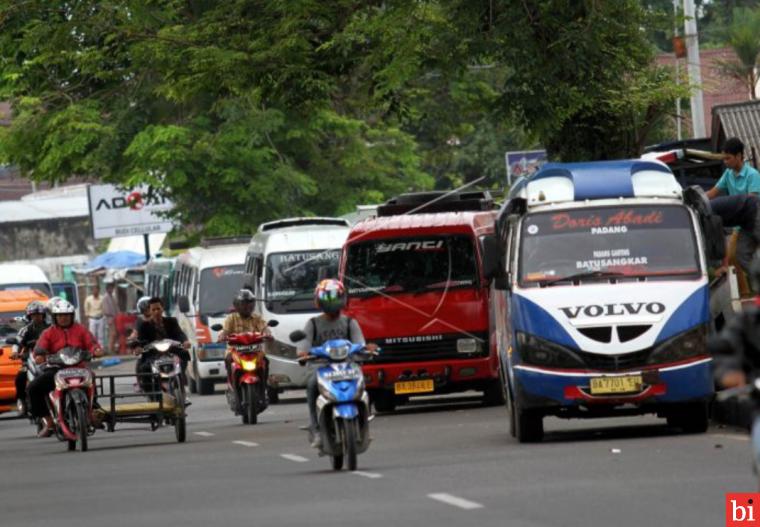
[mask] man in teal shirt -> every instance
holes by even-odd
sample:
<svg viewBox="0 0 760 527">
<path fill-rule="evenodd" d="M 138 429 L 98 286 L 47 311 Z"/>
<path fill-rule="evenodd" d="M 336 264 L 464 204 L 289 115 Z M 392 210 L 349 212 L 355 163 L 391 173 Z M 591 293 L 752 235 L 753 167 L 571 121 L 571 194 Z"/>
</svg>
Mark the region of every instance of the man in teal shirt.
<svg viewBox="0 0 760 527">
<path fill-rule="evenodd" d="M 728 138 L 725 143 L 722 151 L 724 158 L 724 162 L 727 168 L 718 182 L 714 187 L 707 192 L 708 197 L 712 199 L 722 195 L 756 194 L 760 195 L 760 174 L 757 170 L 750 166 L 748 162 L 744 160 L 744 144 L 737 138 Z"/>
<path fill-rule="evenodd" d="M 711 200 L 720 196 L 760 195 L 760 173 L 749 164 L 744 158 L 744 145 L 740 139 L 733 137 L 725 141 L 722 151 L 726 169 L 717 184 L 706 193 Z M 751 261 L 760 241 L 756 237 L 752 230 L 737 229 L 732 236 L 729 246 L 729 262 L 734 261 L 747 273 L 747 263 Z"/>
</svg>

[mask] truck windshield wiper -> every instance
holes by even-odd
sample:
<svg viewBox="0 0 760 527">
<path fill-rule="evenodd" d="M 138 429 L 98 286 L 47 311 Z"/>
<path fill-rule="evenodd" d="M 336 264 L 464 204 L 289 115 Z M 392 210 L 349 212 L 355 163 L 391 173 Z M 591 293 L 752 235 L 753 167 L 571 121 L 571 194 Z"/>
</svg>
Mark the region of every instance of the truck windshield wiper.
<svg viewBox="0 0 760 527">
<path fill-rule="evenodd" d="M 586 271 L 566 276 L 555 278 L 550 280 L 542 281 L 540 285 L 548 287 L 555 285 L 561 282 L 565 282 L 569 281 L 572 282 L 587 278 L 601 278 L 614 277 L 629 276 L 624 273 L 604 270 L 588 270 Z"/>
</svg>

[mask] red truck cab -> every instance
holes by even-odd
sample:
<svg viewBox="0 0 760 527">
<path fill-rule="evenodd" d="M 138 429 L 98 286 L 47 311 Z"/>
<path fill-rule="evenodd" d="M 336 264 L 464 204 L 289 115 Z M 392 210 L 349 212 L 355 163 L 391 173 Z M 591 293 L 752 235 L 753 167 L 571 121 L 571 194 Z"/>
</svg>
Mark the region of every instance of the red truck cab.
<svg viewBox="0 0 760 527">
<path fill-rule="evenodd" d="M 390 411 L 413 395 L 427 395 L 476 390 L 483 391 L 488 402 L 501 403 L 502 395 L 496 351 L 491 338 L 492 325 L 489 316 L 489 281 L 483 265 L 483 240 L 494 232 L 493 201 L 486 191 L 453 194 L 431 193 L 402 195 L 379 207 L 377 217 L 364 220 L 353 227 L 344 246 L 341 264 L 341 278 L 348 291 L 347 315 L 358 320 L 367 341 L 377 343 L 381 348 L 379 357 L 363 365 L 367 388 L 378 411 Z"/>
</svg>

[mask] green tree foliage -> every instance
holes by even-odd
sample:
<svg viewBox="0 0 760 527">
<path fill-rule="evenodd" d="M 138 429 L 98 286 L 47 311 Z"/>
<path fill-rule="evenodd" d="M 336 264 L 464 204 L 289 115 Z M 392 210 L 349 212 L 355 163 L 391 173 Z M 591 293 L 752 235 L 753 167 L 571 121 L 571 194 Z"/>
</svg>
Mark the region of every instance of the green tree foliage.
<svg viewBox="0 0 760 527">
<path fill-rule="evenodd" d="M 739 80 L 745 87 L 751 99 L 756 99 L 755 90 L 758 80 L 756 70 L 760 56 L 760 8 L 751 9 L 745 8 L 737 8 L 733 14 L 733 19 L 725 33 L 725 41 L 736 53 L 737 60 L 722 62 L 721 67 L 725 73 Z"/>
<path fill-rule="evenodd" d="M 0 133 L 0 155 L 37 179 L 60 180 L 76 175 L 123 184 L 150 182 L 175 200 L 182 223 L 210 233 L 240 232 L 268 219 L 295 214 L 333 214 L 404 191 L 449 187 L 484 176 L 492 186 L 503 180 L 503 151 L 542 144 L 558 159 L 597 159 L 636 155 L 679 91 L 665 72 L 652 68 L 652 47 L 642 30 L 652 19 L 637 0 L 421 0 L 358 1 L 354 0 L 0 0 L 0 98 L 13 102 L 14 124 Z"/>
</svg>

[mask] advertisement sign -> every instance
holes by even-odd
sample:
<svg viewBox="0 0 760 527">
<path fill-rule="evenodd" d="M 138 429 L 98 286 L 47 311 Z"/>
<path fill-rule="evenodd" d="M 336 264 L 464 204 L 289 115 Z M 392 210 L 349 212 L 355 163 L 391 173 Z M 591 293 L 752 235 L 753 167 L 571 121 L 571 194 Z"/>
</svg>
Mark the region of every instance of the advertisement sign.
<svg viewBox="0 0 760 527">
<path fill-rule="evenodd" d="M 545 150 L 535 150 L 531 151 L 520 151 L 506 152 L 505 157 L 507 172 L 507 183 L 511 186 L 512 182 L 522 176 L 527 176 L 539 170 L 547 161 L 547 154 Z"/>
<path fill-rule="evenodd" d="M 162 196 L 152 188 L 146 185 L 129 189 L 120 188 L 113 185 L 88 185 L 88 193 L 89 207 L 94 239 L 100 239 L 166 232 L 172 231 L 173 225 L 172 221 L 161 214 L 172 209 L 173 205 L 168 199 Z"/>
</svg>

